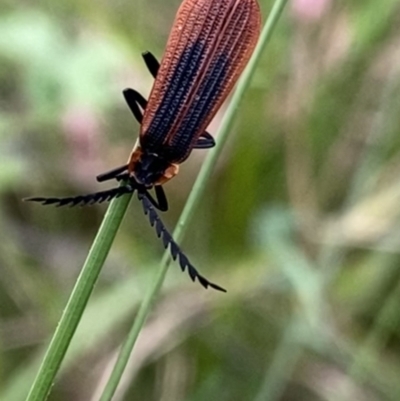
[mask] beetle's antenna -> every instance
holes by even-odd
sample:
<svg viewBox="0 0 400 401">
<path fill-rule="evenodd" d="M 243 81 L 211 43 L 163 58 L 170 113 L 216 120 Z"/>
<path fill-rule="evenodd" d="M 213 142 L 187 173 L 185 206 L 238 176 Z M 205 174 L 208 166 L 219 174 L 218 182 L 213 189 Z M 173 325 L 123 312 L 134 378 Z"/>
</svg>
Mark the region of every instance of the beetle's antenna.
<svg viewBox="0 0 400 401">
<path fill-rule="evenodd" d="M 225 289 L 207 280 L 206 278 L 199 274 L 195 267 L 192 265 L 187 257 L 180 248 L 178 244 L 174 240 L 172 236 L 168 231 L 159 217 L 152 203 L 147 197 L 146 193 L 138 190 L 137 195 L 142 204 L 145 215 L 147 215 L 151 226 L 155 228 L 158 237 L 163 241 L 164 247 L 166 250 L 170 246 L 170 253 L 173 260 L 178 259 L 180 266 L 183 272 L 187 268 L 192 281 L 198 280 L 203 287 L 207 289 L 209 287 L 219 291 L 226 292 Z"/>
<path fill-rule="evenodd" d="M 25 201 L 36 202 L 42 203 L 44 205 L 54 205 L 58 207 L 67 206 L 73 207 L 79 205 L 79 206 L 92 205 L 96 203 L 101 203 L 106 201 L 110 201 L 123 195 L 134 192 L 136 188 L 130 185 L 117 187 L 112 189 L 84 195 L 80 195 L 73 197 L 66 197 L 62 198 L 52 197 L 34 197 L 22 199 Z"/>
</svg>

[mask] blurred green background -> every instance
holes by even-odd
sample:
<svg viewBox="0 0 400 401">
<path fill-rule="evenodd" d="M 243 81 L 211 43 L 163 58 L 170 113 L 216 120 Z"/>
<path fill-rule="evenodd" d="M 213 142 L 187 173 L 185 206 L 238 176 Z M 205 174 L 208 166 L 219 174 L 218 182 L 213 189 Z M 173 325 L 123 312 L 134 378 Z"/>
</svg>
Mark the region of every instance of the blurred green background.
<svg viewBox="0 0 400 401">
<path fill-rule="evenodd" d="M 226 295 L 202 289 L 172 264 L 161 295 L 138 343 L 115 400 L 212 400 L 227 401 L 318 400 L 339 401 L 400 400 L 400 125 L 400 3 L 395 0 L 291 0 L 242 103 L 232 135 L 182 247 L 203 274 L 229 290 Z M 120 91 L 131 86 L 147 96 L 153 81 L 139 55 L 147 49 L 160 58 L 180 0 L 154 0 L 110 1 L 67 0 L 34 2 L 3 0 L 0 7 L 0 400 L 21 401 L 27 395 L 43 351 L 54 330 L 107 206 L 61 209 L 20 202 L 26 196 L 80 194 L 104 189 L 94 181 L 96 175 L 125 162 L 137 137 L 138 126 L 124 102 Z M 110 371 L 115 356 L 162 255 L 162 246 L 149 225 L 137 200 L 130 207 L 49 400 L 97 400 Z M 172 230 L 207 152 L 195 150 L 177 177 L 165 186 L 172 209 L 162 218 Z M 261 0 L 264 21 L 273 2 Z M 218 115 L 209 131 L 215 134 L 222 114 Z"/>
</svg>

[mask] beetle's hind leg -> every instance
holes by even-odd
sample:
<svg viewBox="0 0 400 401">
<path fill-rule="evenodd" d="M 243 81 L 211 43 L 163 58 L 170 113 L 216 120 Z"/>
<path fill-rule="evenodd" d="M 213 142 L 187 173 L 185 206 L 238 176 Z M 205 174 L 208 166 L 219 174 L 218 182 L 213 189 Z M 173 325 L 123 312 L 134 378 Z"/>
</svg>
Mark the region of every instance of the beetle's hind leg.
<svg viewBox="0 0 400 401">
<path fill-rule="evenodd" d="M 213 137 L 206 131 L 205 132 L 201 134 L 196 143 L 194 146 L 194 149 L 207 149 L 211 148 L 215 146 L 215 141 Z"/>
<path fill-rule="evenodd" d="M 147 101 L 140 93 L 133 89 L 129 88 L 128 88 L 123 91 L 123 95 L 127 104 L 131 111 L 134 116 L 139 123 L 140 124 L 142 123 L 143 115 L 143 109 L 144 111 L 147 105 Z"/>
<path fill-rule="evenodd" d="M 131 111 L 134 115 L 138 122 L 141 124 L 143 116 L 143 112 L 147 105 L 147 101 L 140 93 L 133 89 L 128 88 L 123 91 L 124 97 Z M 146 65 L 150 72 L 155 79 L 159 70 L 160 64 L 153 54 L 147 51 L 141 54 L 142 55 Z"/>
<path fill-rule="evenodd" d="M 142 56 L 148 69 L 153 77 L 154 78 L 156 78 L 159 70 L 160 64 L 153 54 L 151 52 L 145 51 L 147 52 L 142 53 Z"/>
</svg>

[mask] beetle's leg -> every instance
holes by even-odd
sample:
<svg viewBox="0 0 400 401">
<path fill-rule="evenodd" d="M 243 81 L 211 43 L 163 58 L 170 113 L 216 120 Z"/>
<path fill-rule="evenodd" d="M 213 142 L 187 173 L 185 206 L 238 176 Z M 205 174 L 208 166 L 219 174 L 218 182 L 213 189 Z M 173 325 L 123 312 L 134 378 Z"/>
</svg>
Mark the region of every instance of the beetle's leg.
<svg viewBox="0 0 400 401">
<path fill-rule="evenodd" d="M 154 187 L 156 198 L 156 199 L 150 194 L 148 190 L 143 191 L 143 193 L 151 203 L 154 207 L 163 212 L 168 210 L 168 202 L 164 191 L 162 185 L 158 185 Z"/>
<path fill-rule="evenodd" d="M 214 141 L 214 139 L 212 135 L 206 131 L 204 131 L 200 136 L 200 138 L 202 138 L 212 141 Z"/>
<path fill-rule="evenodd" d="M 141 124 L 143 116 L 142 110 L 146 109 L 147 101 L 140 93 L 133 89 L 128 88 L 123 91 L 123 95 L 131 111 L 139 123 Z M 98 182 L 103 182 L 115 178 L 122 173 L 127 170 L 129 164 L 127 164 L 98 175 L 96 178 Z"/>
<path fill-rule="evenodd" d="M 157 76 L 160 65 L 160 64 L 153 54 L 147 51 L 143 53 L 142 52 L 142 56 L 148 69 L 153 77 L 154 79 Z"/>
<path fill-rule="evenodd" d="M 213 137 L 206 131 L 205 132 L 201 134 L 196 143 L 194 147 L 194 149 L 206 149 L 211 148 L 215 146 L 215 141 Z"/>
<path fill-rule="evenodd" d="M 147 101 L 140 93 L 133 89 L 129 88 L 128 88 L 123 91 L 123 95 L 131 111 L 135 117 L 137 121 L 141 124 L 143 116 L 143 112 L 142 111 L 146 108 L 147 104 Z"/>
<path fill-rule="evenodd" d="M 129 164 L 125 164 L 125 165 L 118 167 L 104 173 L 100 174 L 96 177 L 97 182 L 102 182 L 115 178 L 119 181 L 130 176 L 126 173 L 127 174 L 120 174 L 123 173 L 127 170 Z"/>
<path fill-rule="evenodd" d="M 164 190 L 162 186 L 161 185 L 157 185 L 154 187 L 158 205 L 158 209 L 161 211 L 167 211 L 168 209 L 168 203 L 166 195 Z"/>
</svg>

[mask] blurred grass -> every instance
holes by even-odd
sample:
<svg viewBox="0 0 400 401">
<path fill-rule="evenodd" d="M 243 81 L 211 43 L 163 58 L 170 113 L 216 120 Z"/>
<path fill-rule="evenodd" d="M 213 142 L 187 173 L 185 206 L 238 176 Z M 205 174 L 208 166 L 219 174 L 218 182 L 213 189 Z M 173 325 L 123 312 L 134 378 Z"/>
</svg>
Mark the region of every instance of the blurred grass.
<svg viewBox="0 0 400 401">
<path fill-rule="evenodd" d="M 399 316 L 399 179 L 400 160 L 399 95 L 399 5 L 397 1 L 292 1 L 290 9 L 258 69 L 204 203 L 189 231 L 184 248 L 202 272 L 230 289 L 227 298 L 215 297 L 191 284 L 175 265 L 168 274 L 166 287 L 137 348 L 137 364 L 129 368 L 115 400 L 155 399 L 164 401 L 217 399 L 224 400 L 398 400 L 400 363 Z M 23 196 L 88 192 L 97 188 L 94 176 L 126 159 L 137 136 L 137 126 L 122 101 L 121 90 L 130 85 L 147 95 L 152 83 L 139 54 L 148 48 L 160 58 L 178 1 L 96 2 L 62 0 L 56 3 L 40 2 L 30 5 L 6 1 L 0 5 L 0 257 L 0 400 L 21 400 L 26 395 L 39 353 L 46 346 L 104 212 L 104 207 L 64 210 L 31 206 L 19 202 Z M 53 390 L 51 400 L 95 400 L 137 305 L 137 301 L 163 250 L 134 201 L 103 273 L 63 371 Z M 166 187 L 172 208 L 164 220 L 172 228 L 205 154 L 197 150 L 182 167 L 181 174 Z M 264 19 L 272 2 L 264 0 L 262 6 Z"/>
</svg>

